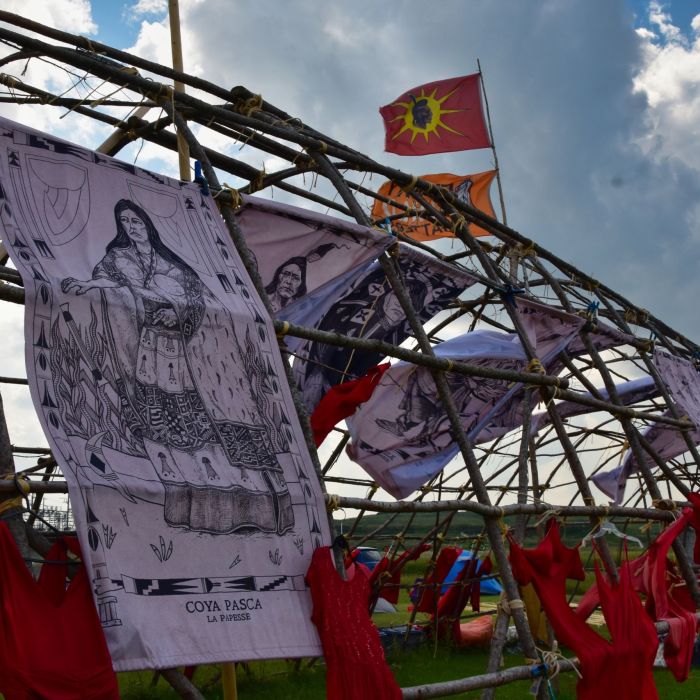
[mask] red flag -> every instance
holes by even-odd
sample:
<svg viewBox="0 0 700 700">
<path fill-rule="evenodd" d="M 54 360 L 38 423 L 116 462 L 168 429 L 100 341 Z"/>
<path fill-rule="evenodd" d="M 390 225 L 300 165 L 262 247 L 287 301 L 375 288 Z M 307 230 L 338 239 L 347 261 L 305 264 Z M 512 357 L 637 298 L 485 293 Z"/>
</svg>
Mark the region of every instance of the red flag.
<svg viewBox="0 0 700 700">
<path fill-rule="evenodd" d="M 310 418 L 315 443 L 318 448 L 337 423 L 353 414 L 358 405 L 367 401 L 371 396 L 377 384 L 385 371 L 390 367 L 389 362 L 370 368 L 362 377 L 331 387 L 321 400 Z"/>
<path fill-rule="evenodd" d="M 386 181 L 380 187 L 377 193 L 407 207 L 408 211 L 404 210 L 378 199 L 374 203 L 372 209 L 372 218 L 380 223 L 382 219 L 403 214 L 402 218 L 394 218 L 391 222 L 392 233 L 400 233 L 419 241 L 427 241 L 442 237 L 455 237 L 455 230 L 445 229 L 420 216 L 421 205 L 400 187 L 391 181 Z M 420 175 L 421 179 L 444 186 L 453 191 L 459 199 L 494 218 L 495 216 L 489 193 L 491 183 L 496 174 L 495 170 L 469 175 L 456 175 L 447 173 Z M 491 235 L 490 232 L 474 224 L 469 224 L 468 228 L 471 235 L 475 237 Z M 427 202 L 434 202 L 433 198 L 425 196 Z"/>
<path fill-rule="evenodd" d="M 386 134 L 384 150 L 401 155 L 421 155 L 491 147 L 490 140 L 483 115 L 480 85 L 480 73 L 428 83 L 405 92 L 391 104 L 381 107 L 379 111 L 384 120 Z"/>
</svg>

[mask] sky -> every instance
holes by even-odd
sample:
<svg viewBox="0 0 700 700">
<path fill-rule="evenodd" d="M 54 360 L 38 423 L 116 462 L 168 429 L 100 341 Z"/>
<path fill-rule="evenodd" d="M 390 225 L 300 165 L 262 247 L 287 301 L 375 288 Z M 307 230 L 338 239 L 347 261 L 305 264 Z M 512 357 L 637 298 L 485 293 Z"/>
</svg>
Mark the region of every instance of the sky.
<svg viewBox="0 0 700 700">
<path fill-rule="evenodd" d="M 386 2 L 326 0 L 180 0 L 185 70 L 224 86 L 243 85 L 308 124 L 389 165 L 418 175 L 441 172 L 472 173 L 492 168 L 492 153 L 486 150 L 407 158 L 383 152 L 383 131 L 378 108 L 421 83 L 476 72 L 478 57 L 482 66 L 503 183 L 509 225 L 647 309 L 696 341 L 700 341 L 700 319 L 694 307 L 700 297 L 700 36 L 698 5 L 687 1 L 651 2 L 644 0 L 446 0 L 429 4 L 412 0 Z M 32 3 L 32 19 L 93 38 L 168 65 L 171 61 L 165 1 L 47 0 Z M 77 130 L 66 110 L 0 105 L 2 114 L 95 148 L 108 132 L 94 125 Z M 127 150 L 122 157 L 176 175 L 176 162 L 148 145 Z M 2 374 L 21 375 L 22 339 L 5 343 Z M 219 143 L 224 151 L 269 171 L 275 164 L 237 144 Z M 36 61 L 26 70 L 28 83 L 46 79 Z M 21 14 L 27 6 L 26 0 L 5 0 L 3 8 Z M 14 312 L 0 319 L 0 332 L 19 322 Z M 13 64 L 1 69 L 18 76 L 24 66 Z M 364 184 L 378 188 L 379 179 Z"/>
</svg>

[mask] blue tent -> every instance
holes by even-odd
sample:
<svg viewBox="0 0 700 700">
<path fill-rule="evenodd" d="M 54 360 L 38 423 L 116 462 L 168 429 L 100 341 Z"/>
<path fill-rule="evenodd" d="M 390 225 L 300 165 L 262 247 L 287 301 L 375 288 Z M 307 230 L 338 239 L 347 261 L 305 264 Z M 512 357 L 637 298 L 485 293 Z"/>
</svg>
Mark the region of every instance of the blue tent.
<svg viewBox="0 0 700 700">
<path fill-rule="evenodd" d="M 445 578 L 441 590 L 441 595 L 447 591 L 449 584 L 453 582 L 466 565 L 466 563 L 472 559 L 473 555 L 471 551 L 464 550 L 455 561 L 452 567 Z M 484 580 L 480 582 L 480 590 L 482 595 L 499 595 L 502 591 L 502 587 L 496 578 Z M 476 568 L 477 572 L 481 569 L 481 561 L 478 561 Z"/>
</svg>

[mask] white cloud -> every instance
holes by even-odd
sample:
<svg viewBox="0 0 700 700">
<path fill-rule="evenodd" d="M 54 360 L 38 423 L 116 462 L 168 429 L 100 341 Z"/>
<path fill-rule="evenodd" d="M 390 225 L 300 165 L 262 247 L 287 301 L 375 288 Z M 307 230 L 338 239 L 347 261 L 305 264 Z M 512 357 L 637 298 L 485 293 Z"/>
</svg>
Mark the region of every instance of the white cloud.
<svg viewBox="0 0 700 700">
<path fill-rule="evenodd" d="M 680 160 L 689 167 L 700 171 L 700 36 L 697 31 L 699 16 L 694 19 L 694 37 L 688 37 L 672 24 L 672 18 L 656 3 L 650 3 L 650 22 L 657 27 L 657 32 L 649 31 L 639 32 L 643 50 L 643 60 L 634 80 L 635 91 L 646 98 L 648 104 L 646 129 L 640 136 L 639 142 L 649 156 L 656 160 L 672 158 Z"/>
<path fill-rule="evenodd" d="M 673 24 L 671 13 L 666 12 L 667 5 L 660 2 L 653 1 L 649 3 L 649 21 L 654 25 L 658 27 L 659 34 L 667 41 L 674 42 L 683 42 L 684 38 L 679 28 Z"/>
<path fill-rule="evenodd" d="M 98 29 L 91 16 L 91 4 L 89 0 L 44 0 L 40 2 L 32 2 L 31 7 L 26 0 L 4 0 L 2 10 L 29 17 L 32 21 L 70 32 L 84 34 L 94 34 Z"/>
<path fill-rule="evenodd" d="M 148 14 L 158 14 L 167 12 L 168 8 L 167 0 L 138 0 L 138 2 L 127 8 L 128 12 L 134 17 L 136 17 Z"/>
</svg>

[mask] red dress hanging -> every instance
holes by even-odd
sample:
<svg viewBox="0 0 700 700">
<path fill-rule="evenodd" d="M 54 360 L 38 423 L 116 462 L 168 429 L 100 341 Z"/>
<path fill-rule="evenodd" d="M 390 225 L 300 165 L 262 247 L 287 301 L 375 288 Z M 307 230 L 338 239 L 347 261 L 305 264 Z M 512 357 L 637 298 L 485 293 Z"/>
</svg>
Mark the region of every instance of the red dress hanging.
<svg viewBox="0 0 700 700">
<path fill-rule="evenodd" d="M 462 551 L 461 549 L 456 547 L 447 546 L 441 548 L 436 561 L 433 571 L 425 580 L 422 585 L 422 593 L 416 606 L 416 611 L 434 614 L 444 580 Z"/>
<path fill-rule="evenodd" d="M 392 561 L 389 557 L 385 556 L 378 562 L 372 570 L 369 579 L 370 586 L 375 590 L 377 582 L 381 583 L 381 588 L 371 595 L 370 605 L 374 604 L 377 598 L 381 597 L 394 605 L 398 604 L 400 579 L 402 570 L 407 563 L 416 559 L 424 552 L 431 548 L 430 544 L 424 543 L 404 552 Z"/>
<path fill-rule="evenodd" d="M 695 612 L 696 607 L 684 580 L 678 573 L 675 565 L 667 556 L 672 543 L 688 525 L 696 530 L 695 562 L 700 564 L 700 495 L 688 494 L 693 507 L 684 509 L 680 517 L 660 533 L 643 555 L 625 564 L 622 568 L 628 568 L 634 589 L 646 596 L 646 608 L 652 620 L 669 622 L 669 632 L 664 642 L 664 657 L 668 667 L 679 682 L 686 681 L 690 671 L 697 628 Z M 576 610 L 577 615 L 585 621 L 598 604 L 600 596 L 597 586 L 592 586 L 583 597 Z"/>
<path fill-rule="evenodd" d="M 335 569 L 330 547 L 319 547 L 313 552 L 311 564 L 307 573 L 313 604 L 312 619 L 319 633 L 327 666 L 326 697 L 330 700 L 400 700 L 402 694 L 386 662 L 377 631 L 368 614 L 370 588 L 367 576 L 361 567 L 353 564 L 347 571 L 348 580 L 343 580 Z"/>
<path fill-rule="evenodd" d="M 567 600 L 566 579 L 584 580 L 585 576 L 577 548 L 567 548 L 561 541 L 557 521 L 550 520 L 546 535 L 535 549 L 523 549 L 511 539 L 510 560 L 515 578 L 521 586 L 532 582 L 559 642 L 573 650 L 580 660 L 582 678 L 577 683 L 577 700 L 601 700 L 608 697 L 617 700 L 658 700 L 658 695 L 654 683 L 652 668 L 658 643 L 656 630 L 633 589 L 628 569 L 622 567 L 619 584 L 608 584 L 596 567 L 596 574 L 603 612 L 610 631 L 611 641 L 605 640 L 593 630 L 570 607 Z"/>
<path fill-rule="evenodd" d="M 88 578 L 82 563 L 66 588 L 67 565 L 45 563 L 36 582 L 26 566 L 6 524 L 0 521 L 0 691 L 10 700 L 119 700 L 117 681 L 92 597 Z M 62 538 L 56 541 L 45 557 L 50 561 L 67 561 L 67 550 L 80 557 L 80 550 L 76 538 Z"/>
</svg>

